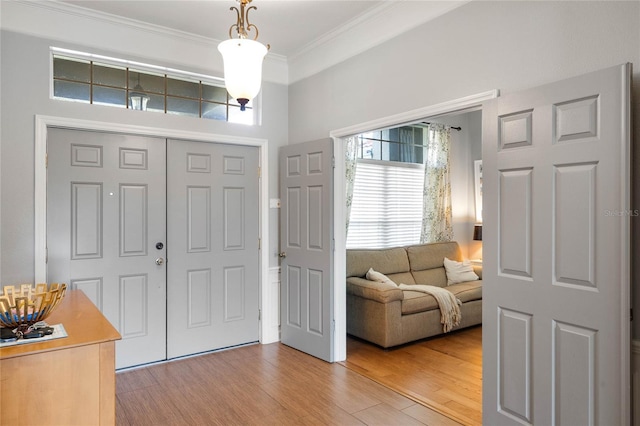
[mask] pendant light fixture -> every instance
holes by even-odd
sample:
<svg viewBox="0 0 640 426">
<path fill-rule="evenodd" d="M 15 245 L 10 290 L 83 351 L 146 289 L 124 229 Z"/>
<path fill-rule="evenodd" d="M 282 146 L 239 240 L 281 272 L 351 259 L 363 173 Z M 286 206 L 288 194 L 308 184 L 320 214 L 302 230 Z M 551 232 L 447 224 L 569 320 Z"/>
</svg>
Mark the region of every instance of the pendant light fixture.
<svg viewBox="0 0 640 426">
<path fill-rule="evenodd" d="M 140 73 L 138 73 L 137 83 L 130 95 L 129 94 L 131 109 L 147 111 L 147 104 L 150 98 L 144 91 L 140 83 Z"/>
<path fill-rule="evenodd" d="M 236 0 L 240 5 L 240 10 L 236 7 L 229 8 L 237 12 L 237 23 L 232 25 L 229 30 L 230 39 L 222 42 L 217 47 L 223 57 L 225 87 L 232 98 L 236 99 L 240 106 L 241 111 L 245 110 L 246 104 L 260 92 L 263 59 L 270 47 L 256 41 L 258 36 L 258 28 L 249 22 L 248 11 L 258 8 L 254 6 L 246 7 L 252 0 Z M 248 32 L 255 32 L 253 39 L 248 39 Z M 233 31 L 234 27 L 238 38 L 233 38 Z"/>
</svg>

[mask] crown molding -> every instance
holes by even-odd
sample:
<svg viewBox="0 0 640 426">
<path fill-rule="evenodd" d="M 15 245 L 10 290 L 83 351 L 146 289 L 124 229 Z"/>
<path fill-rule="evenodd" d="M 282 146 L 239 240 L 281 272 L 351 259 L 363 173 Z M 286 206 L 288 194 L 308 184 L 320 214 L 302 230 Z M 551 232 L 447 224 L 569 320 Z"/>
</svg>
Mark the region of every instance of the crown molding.
<svg viewBox="0 0 640 426">
<path fill-rule="evenodd" d="M 326 33 L 302 47 L 297 51 L 288 57 L 290 60 L 294 61 L 302 56 L 327 43 L 334 39 L 338 38 L 352 29 L 360 27 L 368 21 L 384 13 L 391 8 L 396 6 L 396 3 L 404 0 L 396 0 L 383 2 L 374 8 L 368 10 L 346 22 L 341 26 L 334 29 Z"/>
<path fill-rule="evenodd" d="M 215 46 L 222 41 L 179 30 L 141 21 L 104 12 L 97 11 L 74 4 L 64 3 L 57 0 L 49 0 L 45 1 L 37 0 L 13 0 L 14 3 L 19 3 L 71 16 L 79 17 L 93 20 L 132 28 L 154 34 L 185 39 L 191 42 L 200 43 L 209 46 Z"/>
<path fill-rule="evenodd" d="M 222 40 L 203 36 L 154 24 L 95 10 L 76 5 L 53 0 L 44 1 L 40 0 L 11 0 L 15 3 L 20 3 L 55 12 L 83 18 L 92 19 L 101 22 L 105 22 L 126 27 L 135 29 L 153 34 L 177 38 L 192 42 L 199 43 L 208 47 L 216 47 Z M 286 63 L 287 58 L 282 55 L 270 53 L 269 57 L 274 60 Z"/>
<path fill-rule="evenodd" d="M 216 51 L 220 40 L 120 16 L 94 10 L 72 4 L 65 3 L 55 0 L 42 1 L 38 0 L 13 0 L 9 2 L 0 0 L 3 16 L 0 24 L 1 28 L 32 35 L 53 40 L 61 40 L 73 43 L 88 43 L 92 47 L 96 44 L 84 38 L 78 42 L 77 33 L 69 36 L 70 31 L 64 34 L 57 30 L 55 25 L 42 25 L 43 21 L 36 18 L 38 12 L 42 12 L 48 16 L 55 15 L 51 22 L 75 22 L 79 20 L 90 24 L 92 28 L 117 28 L 139 34 L 168 39 L 184 46 L 181 52 L 196 49 L 203 51 Z M 278 54 L 270 53 L 265 57 L 265 68 L 262 76 L 269 81 L 282 84 L 288 84 L 287 57 Z M 117 51 L 106 38 L 102 37 L 104 41 L 98 47 L 106 50 Z M 211 60 L 212 66 L 216 71 L 222 71 L 222 61 L 220 57 L 219 61 Z M 201 66 L 202 62 L 195 60 L 187 64 L 197 63 Z M 174 58 L 161 58 L 170 61 Z M 67 28 L 74 26 L 70 23 Z"/>
<path fill-rule="evenodd" d="M 318 73 L 380 44 L 465 4 L 472 0 L 418 1 L 412 0 L 391 0 L 382 2 L 374 8 L 366 11 L 340 26 L 307 44 L 289 57 L 271 52 L 265 58 L 263 76 L 265 80 L 281 84 L 290 84 Z M 161 37 L 186 47 L 176 50 L 186 55 L 185 51 L 199 49 L 204 52 L 216 48 L 220 40 L 112 14 L 101 12 L 56 0 L 22 0 L 0 1 L 3 11 L 2 28 L 30 34 L 54 40 L 62 40 L 77 44 L 77 32 L 71 35 L 73 24 L 60 31 L 61 26 L 46 25 L 44 20 L 31 19 L 38 11 L 57 15 L 53 22 L 78 20 L 107 29 L 117 28 L 150 37 Z M 206 66 L 221 72 L 221 60 L 210 59 L 204 61 Z M 171 57 L 164 60 L 179 60 L 188 65 L 194 65 L 199 62 L 194 58 L 190 59 Z M 109 51 L 114 48 L 105 37 L 97 46 Z M 119 47 L 129 53 L 136 48 L 119 42 Z M 93 48 L 94 42 L 83 38 L 81 42 L 89 43 Z M 146 56 L 149 49 L 141 48 Z"/>
<path fill-rule="evenodd" d="M 289 71 L 289 84 L 301 80 L 346 60 L 427 22 L 468 3 L 473 0 L 420 1 L 410 0 L 393 0 L 383 2 L 378 6 L 365 12 L 337 28 L 306 45 L 294 54 L 288 57 Z"/>
</svg>

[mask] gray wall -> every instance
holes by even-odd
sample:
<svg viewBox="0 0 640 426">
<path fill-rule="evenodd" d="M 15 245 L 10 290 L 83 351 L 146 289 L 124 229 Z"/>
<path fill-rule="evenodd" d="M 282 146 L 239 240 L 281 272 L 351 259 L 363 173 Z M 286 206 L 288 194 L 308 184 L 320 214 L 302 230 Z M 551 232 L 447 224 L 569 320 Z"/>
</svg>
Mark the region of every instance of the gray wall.
<svg viewBox="0 0 640 426">
<path fill-rule="evenodd" d="M 482 113 L 479 111 L 468 114 L 468 124 L 472 138 L 470 141 L 470 167 L 474 167 L 474 160 L 482 160 Z M 482 259 L 482 242 L 470 240 L 468 257 L 471 259 Z M 469 203 L 475 203 L 475 177 L 472 173 L 470 177 L 471 181 L 471 189 L 469 193 L 470 199 Z"/>
<path fill-rule="evenodd" d="M 589 1 L 585 2 L 563 1 L 556 2 L 522 1 L 474 1 L 318 74 L 290 85 L 289 106 L 289 140 L 294 143 L 326 137 L 330 131 L 499 88 L 502 94 L 547 83 L 626 62 L 634 62 L 640 67 L 640 2 Z M 639 83 L 640 75 L 638 68 L 635 73 L 635 81 Z M 636 93 L 640 92 L 640 84 L 636 84 Z"/>
<path fill-rule="evenodd" d="M 116 52 L 107 52 L 85 46 L 44 39 L 4 30 L 0 34 L 1 70 L 1 136 L 0 190 L 1 246 L 0 283 L 34 282 L 34 118 L 36 114 L 179 130 L 269 139 L 269 159 L 277 159 L 278 148 L 287 144 L 287 111 L 288 95 L 287 86 L 266 82 L 263 87 L 263 126 L 247 126 L 211 120 L 152 113 L 142 113 L 117 108 L 49 99 L 50 71 L 50 58 L 49 49 L 50 45 L 118 57 L 123 57 Z M 278 210 L 270 209 L 269 214 L 270 252 L 270 266 L 277 266 L 278 234 Z M 277 161 L 269 169 L 269 198 L 278 198 Z M 124 59 L 132 60 L 180 69 L 185 69 L 182 65 L 155 61 L 148 58 L 137 58 L 127 55 Z M 188 69 L 186 71 L 213 74 L 210 70 Z"/>
<path fill-rule="evenodd" d="M 637 147 L 640 140 L 640 2 L 634 1 L 558 1 L 554 2 L 526 1 L 474 1 L 318 74 L 290 85 L 289 90 L 289 140 L 294 143 L 326 137 L 331 131 L 498 88 L 503 94 L 536 86 L 627 62 L 634 62 L 633 85 L 633 144 Z M 632 217 L 633 258 L 637 259 L 640 252 L 640 218 Z M 640 148 L 634 151 L 634 183 L 640 179 Z M 632 262 L 632 284 L 634 289 L 640 277 L 640 262 Z M 640 183 L 633 187 L 633 208 L 640 208 Z M 640 312 L 640 291 L 633 291 L 635 312 Z M 640 337 L 640 320 L 634 324 L 634 336 Z"/>
<path fill-rule="evenodd" d="M 119 51 L 148 51 L 147 46 L 113 46 L 107 51 L 0 30 L 0 283 L 31 282 L 33 278 L 34 212 L 34 115 L 38 114 L 175 129 L 264 138 L 269 139 L 270 179 L 269 198 L 278 198 L 277 151 L 284 144 L 327 138 L 330 131 L 497 88 L 506 93 L 550 82 L 626 62 L 635 63 L 634 82 L 635 140 L 640 137 L 640 5 L 637 1 L 552 2 L 508 2 L 474 1 L 357 56 L 289 87 L 271 83 L 263 84 L 263 127 L 248 127 L 213 121 L 155 114 L 139 114 L 113 108 L 49 100 L 49 44 L 120 57 Z M 277 266 L 278 210 L 269 210 L 270 266 Z M 183 69 L 185 65 L 125 54 L 126 59 Z M 90 34 L 77 34 L 78 43 L 97 36 L 95 31 Z M 640 205 L 640 185 L 635 185 L 634 204 Z M 640 241 L 640 226 L 634 226 L 632 241 Z M 188 66 L 187 71 L 216 74 L 208 69 L 198 69 Z M 640 262 L 634 262 L 634 279 L 640 276 Z M 128 37 L 127 43 L 136 44 L 136 37 Z M 198 63 L 198 58 L 191 54 L 190 63 Z M 175 57 L 183 57 L 190 53 L 179 51 Z M 634 153 L 640 165 L 640 148 Z M 640 324 L 634 334 L 640 337 Z M 470 154 L 473 161 L 479 152 Z M 635 306 L 640 307 L 639 293 Z M 203 57 L 202 64 L 211 62 Z M 141 34 L 148 41 L 149 34 Z"/>
</svg>

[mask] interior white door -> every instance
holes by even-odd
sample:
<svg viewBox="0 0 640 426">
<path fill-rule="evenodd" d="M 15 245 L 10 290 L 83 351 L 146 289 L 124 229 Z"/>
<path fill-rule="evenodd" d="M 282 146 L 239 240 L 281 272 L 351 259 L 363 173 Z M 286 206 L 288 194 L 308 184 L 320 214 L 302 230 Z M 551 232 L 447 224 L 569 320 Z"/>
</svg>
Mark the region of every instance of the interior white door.
<svg viewBox="0 0 640 426">
<path fill-rule="evenodd" d="M 483 111 L 484 246 L 483 279 L 483 424 L 621 425 L 630 423 L 629 371 L 630 333 L 630 293 L 629 284 L 630 160 L 629 123 L 630 65 L 623 65 L 518 93 L 508 94 L 485 104 Z"/>
<path fill-rule="evenodd" d="M 165 242 L 166 223 L 165 218 L 165 175 L 166 167 L 164 139 L 63 129 L 48 129 L 47 211 L 48 282 L 69 282 L 71 289 L 82 289 L 121 334 L 122 339 L 116 343 L 116 367 L 120 368 L 166 359 L 166 277 L 164 264 L 165 250 L 156 248 L 156 244 Z"/>
<path fill-rule="evenodd" d="M 168 235 L 168 321 L 167 325 L 168 343 L 167 351 L 170 358 L 257 341 L 259 337 L 259 212 L 257 204 L 259 197 L 259 159 L 257 147 L 168 140 L 168 147 Z"/>
<path fill-rule="evenodd" d="M 333 157 L 331 139 L 292 145 L 281 148 L 279 164 L 280 177 L 281 215 L 280 231 L 281 257 L 281 341 L 285 344 L 329 362 L 333 361 L 332 275 L 333 255 L 332 190 L 333 186 Z"/>
</svg>

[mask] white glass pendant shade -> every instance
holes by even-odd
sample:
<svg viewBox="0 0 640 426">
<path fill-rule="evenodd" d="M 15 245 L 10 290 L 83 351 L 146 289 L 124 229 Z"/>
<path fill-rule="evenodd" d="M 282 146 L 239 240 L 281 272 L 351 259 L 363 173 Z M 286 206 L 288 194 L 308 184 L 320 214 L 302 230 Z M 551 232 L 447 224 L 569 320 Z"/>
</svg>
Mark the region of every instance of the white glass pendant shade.
<svg viewBox="0 0 640 426">
<path fill-rule="evenodd" d="M 218 48 L 223 57 L 225 86 L 231 97 L 237 100 L 243 111 L 246 103 L 252 99 L 259 93 L 261 85 L 262 65 L 263 59 L 267 52 L 267 47 L 260 43 L 254 40 L 244 39 L 230 39 L 219 43 Z"/>
</svg>

